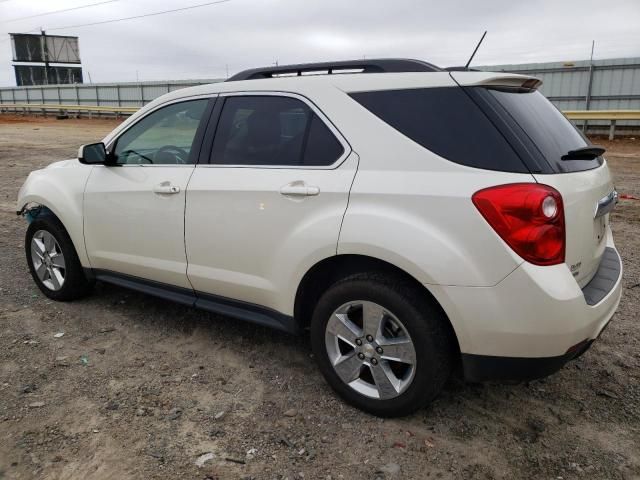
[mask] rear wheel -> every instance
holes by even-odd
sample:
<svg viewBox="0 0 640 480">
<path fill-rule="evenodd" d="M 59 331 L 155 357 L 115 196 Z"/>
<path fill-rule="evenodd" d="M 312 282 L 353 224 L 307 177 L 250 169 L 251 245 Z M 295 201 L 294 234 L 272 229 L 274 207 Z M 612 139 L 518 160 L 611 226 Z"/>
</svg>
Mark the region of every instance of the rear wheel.
<svg viewBox="0 0 640 480">
<path fill-rule="evenodd" d="M 28 227 L 25 239 L 25 250 L 30 271 L 35 282 L 41 291 L 48 297 L 55 300 L 66 301 L 82 297 L 89 293 L 93 285 L 85 276 L 73 244 L 62 224 L 54 216 L 46 215 L 36 218 Z"/>
<path fill-rule="evenodd" d="M 439 393 L 451 370 L 452 358 L 450 335 L 445 327 L 446 319 L 439 308 L 417 288 L 407 282 L 374 274 L 357 274 L 341 280 L 328 289 L 318 302 L 312 320 L 312 346 L 320 368 L 327 381 L 347 402 L 370 413 L 382 416 L 395 416 L 406 415 L 425 405 Z"/>
</svg>

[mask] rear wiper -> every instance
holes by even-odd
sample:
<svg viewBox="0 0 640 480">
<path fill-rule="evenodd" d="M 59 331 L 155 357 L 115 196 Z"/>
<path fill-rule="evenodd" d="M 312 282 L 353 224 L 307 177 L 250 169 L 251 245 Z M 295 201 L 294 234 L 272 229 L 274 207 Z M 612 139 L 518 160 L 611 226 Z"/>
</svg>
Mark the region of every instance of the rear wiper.
<svg viewBox="0 0 640 480">
<path fill-rule="evenodd" d="M 594 145 L 590 145 L 579 149 L 571 150 L 566 154 L 561 157 L 562 160 L 592 160 L 604 154 L 606 149 L 600 146 Z"/>
</svg>

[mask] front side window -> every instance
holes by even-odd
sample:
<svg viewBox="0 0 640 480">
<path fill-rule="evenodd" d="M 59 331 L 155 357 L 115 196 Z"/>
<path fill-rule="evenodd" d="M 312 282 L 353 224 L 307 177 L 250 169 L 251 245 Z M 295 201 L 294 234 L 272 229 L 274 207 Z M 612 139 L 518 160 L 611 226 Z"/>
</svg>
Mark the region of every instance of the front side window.
<svg viewBox="0 0 640 480">
<path fill-rule="evenodd" d="M 267 96 L 232 96 L 226 98 L 219 121 L 213 146 L 210 163 L 226 165 L 313 166 L 327 166 L 333 164 L 343 154 L 344 149 L 334 135 L 312 109 L 302 101 L 289 97 Z"/>
<path fill-rule="evenodd" d="M 202 99 L 177 103 L 161 108 L 145 117 L 126 131 L 119 137 L 113 150 L 118 164 L 168 165 L 195 163 L 191 151 L 194 139 L 202 117 L 208 103 L 208 99 Z"/>
</svg>

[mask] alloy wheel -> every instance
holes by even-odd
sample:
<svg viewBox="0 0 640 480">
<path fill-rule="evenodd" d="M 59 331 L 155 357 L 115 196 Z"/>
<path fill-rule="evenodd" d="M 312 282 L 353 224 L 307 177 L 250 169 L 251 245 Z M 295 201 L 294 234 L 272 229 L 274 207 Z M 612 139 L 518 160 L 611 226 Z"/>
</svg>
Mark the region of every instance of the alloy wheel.
<svg viewBox="0 0 640 480">
<path fill-rule="evenodd" d="M 362 395 L 375 399 L 386 400 L 399 396 L 409 387 L 415 375 L 416 361 L 416 350 L 407 329 L 395 315 L 380 305 L 370 301 L 353 301 L 345 304 L 336 309 L 327 323 L 325 333 L 325 343 L 329 359 L 336 373 L 343 382 Z"/>
<path fill-rule="evenodd" d="M 57 241 L 53 235 L 45 230 L 38 230 L 33 236 L 31 242 L 31 259 L 36 275 L 47 288 L 53 291 L 57 291 L 61 289 L 65 281 L 66 269 L 65 259 L 61 249 Z"/>
</svg>

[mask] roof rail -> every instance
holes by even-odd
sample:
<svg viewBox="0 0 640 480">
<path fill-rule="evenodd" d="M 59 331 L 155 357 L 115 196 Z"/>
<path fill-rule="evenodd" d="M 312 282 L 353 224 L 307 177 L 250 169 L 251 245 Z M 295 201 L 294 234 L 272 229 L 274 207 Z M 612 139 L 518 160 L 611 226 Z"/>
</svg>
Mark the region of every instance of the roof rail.
<svg viewBox="0 0 640 480">
<path fill-rule="evenodd" d="M 430 72 L 443 71 L 439 67 L 420 60 L 410 59 L 363 59 L 361 60 L 354 60 L 299 64 L 259 68 L 245 70 L 238 73 L 227 79 L 226 81 L 233 81 L 259 79 L 271 78 L 279 76 L 301 76 L 305 73 L 311 73 L 315 72 L 332 74 L 350 70 L 362 70 L 357 73 L 379 73 L 402 72 Z"/>
</svg>

